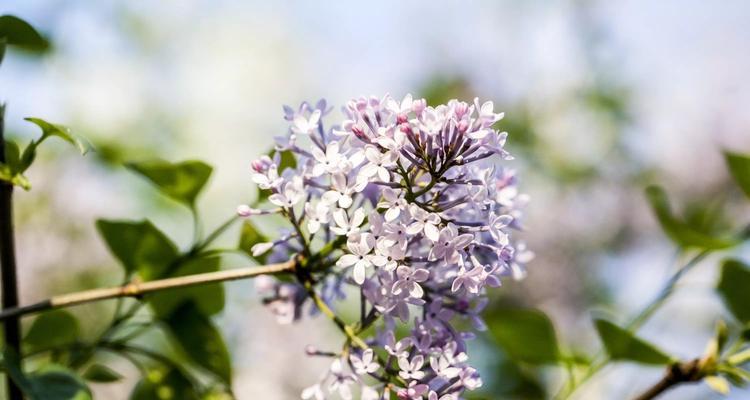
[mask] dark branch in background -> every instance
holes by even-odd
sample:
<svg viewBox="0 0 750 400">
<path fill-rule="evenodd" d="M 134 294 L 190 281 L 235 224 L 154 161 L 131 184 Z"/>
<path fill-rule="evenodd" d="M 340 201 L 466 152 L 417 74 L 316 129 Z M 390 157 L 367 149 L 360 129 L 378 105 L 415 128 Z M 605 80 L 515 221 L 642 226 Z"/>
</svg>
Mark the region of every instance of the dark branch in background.
<svg viewBox="0 0 750 400">
<path fill-rule="evenodd" d="M 197 274 L 144 282 L 132 282 L 122 286 L 107 288 L 101 288 L 61 295 L 30 305 L 19 307 L 3 309 L 0 313 L 0 321 L 7 320 L 17 320 L 18 316 L 46 310 L 108 299 L 127 297 L 138 297 L 150 293 L 165 290 L 255 277 L 261 275 L 276 275 L 288 273 L 292 273 L 295 269 L 297 261 L 293 259 L 283 263 L 226 270 L 221 271 Z"/>
<path fill-rule="evenodd" d="M 653 399 L 672 388 L 685 383 L 696 383 L 703 379 L 705 375 L 701 368 L 701 362 L 699 358 L 688 362 L 674 364 L 669 367 L 663 378 L 650 388 L 633 400 L 648 400 Z"/>
<path fill-rule="evenodd" d="M 17 283 L 12 211 L 12 202 L 13 186 L 10 182 L 0 181 L 0 258 L 2 289 L 2 307 L 3 311 L 14 308 L 19 304 Z M 18 318 L 9 318 L 4 324 L 5 348 L 16 353 L 20 353 L 20 331 Z M 4 124 L 5 105 L 0 103 L 0 163 L 6 163 L 5 151 Z M 8 399 L 13 400 L 22 400 L 23 396 L 19 387 L 13 382 L 8 374 L 6 378 L 6 385 L 8 392 Z"/>
</svg>

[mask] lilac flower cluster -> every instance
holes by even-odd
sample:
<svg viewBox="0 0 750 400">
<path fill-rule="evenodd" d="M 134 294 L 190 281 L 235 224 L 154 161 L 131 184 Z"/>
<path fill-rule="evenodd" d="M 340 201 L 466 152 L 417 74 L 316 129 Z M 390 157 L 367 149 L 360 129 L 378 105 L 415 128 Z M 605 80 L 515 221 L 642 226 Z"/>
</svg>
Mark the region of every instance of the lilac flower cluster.
<svg viewBox="0 0 750 400">
<path fill-rule="evenodd" d="M 265 279 L 258 282 L 267 302 L 283 323 L 295 320 L 308 299 L 313 299 L 313 309 L 328 314 L 348 337 L 341 352 L 321 352 L 309 348 L 310 355 L 330 355 L 334 360 L 320 382 L 302 392 L 302 399 L 342 398 L 389 399 L 393 392 L 401 399 L 451 400 L 483 385 L 478 373 L 468 362 L 465 343 L 474 333 L 459 330 L 454 322 L 465 318 L 475 330 L 485 329 L 480 315 L 487 302 L 485 289 L 499 286 L 504 275 L 520 279 L 532 255 L 523 244 L 511 241 L 510 231 L 520 228 L 521 209 L 528 198 L 518 192 L 515 171 L 495 163 L 513 158 L 503 149 L 507 134 L 491 128 L 504 114 L 495 112 L 492 102 L 470 104 L 455 100 L 433 108 L 408 94 L 400 102 L 389 97 L 353 99 L 343 109 L 345 121 L 326 130 L 321 119 L 331 111 L 323 100 L 313 106 L 304 102 L 298 109 L 284 108 L 290 127 L 288 134 L 277 139 L 275 158 L 265 156 L 252 163 L 253 181 L 269 193 L 271 208 L 257 209 L 244 205 L 237 210 L 242 217 L 279 213 L 291 225 L 276 241 L 256 244 L 252 251 L 258 256 L 270 251 L 269 261 L 281 261 L 297 255 L 296 283 Z M 356 291 L 361 299 L 360 319 L 348 324 L 328 306 Z M 297 159 L 297 167 L 281 169 L 281 153 L 290 151 Z"/>
</svg>

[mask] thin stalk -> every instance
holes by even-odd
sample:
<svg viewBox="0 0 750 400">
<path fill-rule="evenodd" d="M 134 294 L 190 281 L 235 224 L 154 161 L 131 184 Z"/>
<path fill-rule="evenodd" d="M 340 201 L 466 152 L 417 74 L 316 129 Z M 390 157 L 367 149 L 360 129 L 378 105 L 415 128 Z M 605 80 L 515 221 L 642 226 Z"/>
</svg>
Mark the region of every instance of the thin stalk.
<svg viewBox="0 0 750 400">
<path fill-rule="evenodd" d="M 677 284 L 683 276 L 693 268 L 708 255 L 710 254 L 711 250 L 703 250 L 691 259 L 674 273 L 667 282 L 657 296 L 638 313 L 625 327 L 628 331 L 633 332 L 637 331 L 664 303 L 673 292 Z M 570 397 L 575 391 L 599 372 L 605 367 L 611 359 L 601 350 L 592 357 L 593 361 L 580 379 L 575 383 L 569 386 L 564 387 L 562 391 L 555 396 L 556 399 L 564 400 Z"/>
<path fill-rule="evenodd" d="M 12 204 L 13 185 L 4 181 L 0 181 L 0 256 L 2 296 L 2 306 L 3 312 L 15 308 L 19 303 L 16 270 L 17 272 L 14 241 Z M 10 350 L 20 355 L 20 330 L 18 318 L 11 318 L 4 322 L 4 334 L 5 348 Z M 5 105 L 0 103 L 0 163 L 6 163 L 5 152 L 4 123 Z M 12 380 L 9 374 L 5 376 L 9 400 L 23 400 L 23 395 L 20 389 Z"/>
<path fill-rule="evenodd" d="M 95 289 L 56 296 L 40 302 L 26 306 L 4 309 L 0 314 L 0 321 L 19 316 L 46 310 L 65 307 L 108 299 L 127 297 L 138 297 L 149 293 L 172 289 L 255 277 L 261 275 L 271 275 L 292 273 L 297 265 L 295 259 L 282 263 L 241 268 L 189 275 L 145 282 L 132 282 L 122 286 Z"/>
</svg>

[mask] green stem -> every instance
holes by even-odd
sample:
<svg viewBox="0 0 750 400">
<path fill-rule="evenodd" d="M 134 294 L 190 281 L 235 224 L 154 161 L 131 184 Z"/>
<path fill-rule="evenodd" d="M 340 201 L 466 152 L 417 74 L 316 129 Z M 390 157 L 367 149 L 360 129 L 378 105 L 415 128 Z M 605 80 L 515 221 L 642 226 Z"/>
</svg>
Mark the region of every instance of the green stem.
<svg viewBox="0 0 750 400">
<path fill-rule="evenodd" d="M 677 284 L 685 274 L 691 270 L 711 252 L 711 250 L 703 250 L 691 259 L 683 266 L 676 271 L 670 278 L 656 297 L 631 320 L 625 327 L 630 332 L 635 332 L 661 307 L 673 292 Z M 604 368 L 610 360 L 609 356 L 605 354 L 603 350 L 599 350 L 592 359 L 592 362 L 582 376 L 577 382 L 570 385 L 566 385 L 555 397 L 555 399 L 563 400 L 568 398 L 579 388 Z"/>
</svg>

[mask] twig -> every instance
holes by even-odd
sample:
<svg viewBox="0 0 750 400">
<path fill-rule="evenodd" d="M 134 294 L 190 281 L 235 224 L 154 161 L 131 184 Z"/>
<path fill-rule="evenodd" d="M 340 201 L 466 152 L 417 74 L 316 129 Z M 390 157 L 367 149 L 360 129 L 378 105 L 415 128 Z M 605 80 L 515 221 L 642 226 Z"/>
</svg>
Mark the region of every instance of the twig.
<svg viewBox="0 0 750 400">
<path fill-rule="evenodd" d="M 12 309 L 18 305 L 18 292 L 16 272 L 16 264 L 13 227 L 12 202 L 13 184 L 0 180 L 0 258 L 2 285 L 2 305 L 3 311 Z M 11 318 L 4 325 L 5 347 L 16 353 L 20 353 L 20 330 L 18 318 Z M 5 105 L 0 103 L 0 163 L 6 163 L 4 132 L 4 121 Z M 9 375 L 6 375 L 6 385 L 8 392 L 8 398 L 12 400 L 21 400 L 23 396 L 22 392 Z"/>
<path fill-rule="evenodd" d="M 651 301 L 626 326 L 628 332 L 635 332 L 659 309 L 673 292 L 676 286 L 684 275 L 695 267 L 701 261 L 711 253 L 708 249 L 700 252 L 692 258 L 672 275 L 656 297 Z M 575 383 L 569 386 L 564 387 L 554 398 L 560 400 L 564 400 L 568 398 L 579 388 L 602 370 L 608 363 L 611 359 L 601 350 L 594 355 L 592 364 L 586 370 L 581 378 Z"/>
<path fill-rule="evenodd" d="M 273 275 L 293 272 L 296 266 L 296 260 L 292 259 L 287 262 L 254 267 L 249 267 L 190 275 L 145 282 L 132 282 L 122 286 L 107 288 L 101 288 L 55 296 L 37 303 L 20 307 L 4 309 L 0 314 L 0 321 L 14 317 L 36 312 L 114 298 L 131 297 L 137 297 L 149 293 L 165 290 L 219 282 L 250 278 L 261 275 Z"/>
<path fill-rule="evenodd" d="M 698 358 L 692 361 L 671 365 L 668 369 L 664 377 L 651 387 L 633 400 L 649 400 L 653 399 L 674 387 L 684 383 L 692 383 L 697 382 L 703 379 L 705 375 L 701 368 L 701 363 Z"/>
</svg>

